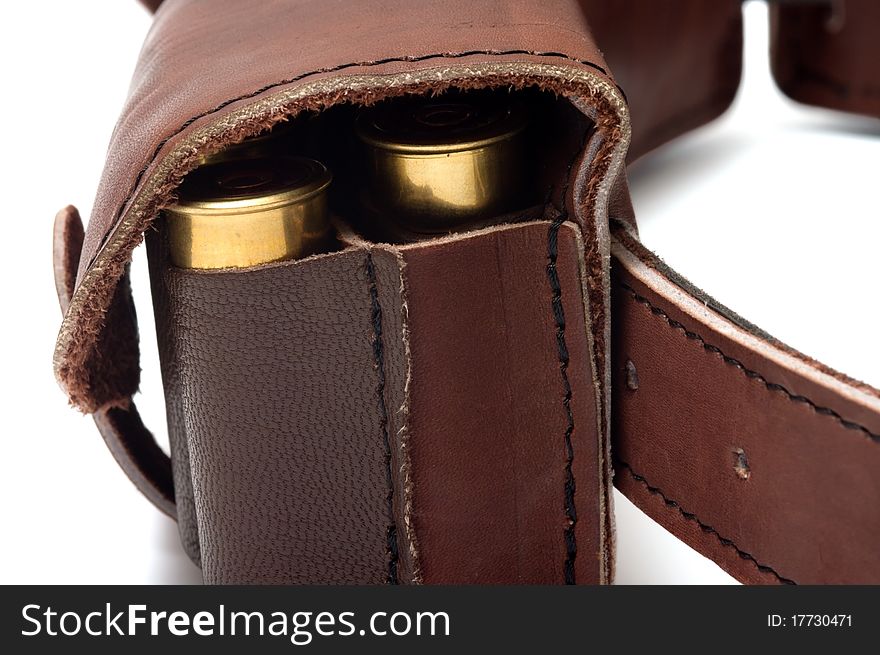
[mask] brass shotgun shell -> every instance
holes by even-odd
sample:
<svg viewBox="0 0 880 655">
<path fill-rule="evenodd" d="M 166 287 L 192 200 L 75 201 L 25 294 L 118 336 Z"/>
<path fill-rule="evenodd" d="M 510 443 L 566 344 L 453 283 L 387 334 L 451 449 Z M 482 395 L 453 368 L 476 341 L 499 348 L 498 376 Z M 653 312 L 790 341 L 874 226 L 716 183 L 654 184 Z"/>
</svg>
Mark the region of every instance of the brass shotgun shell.
<svg viewBox="0 0 880 655">
<path fill-rule="evenodd" d="M 365 151 L 363 201 L 375 213 L 416 233 L 441 233 L 520 208 L 526 180 L 524 132 L 527 122 L 524 106 L 507 95 L 461 94 L 448 98 L 422 98 L 391 101 L 362 112 L 357 118 L 357 133 Z"/>
<path fill-rule="evenodd" d="M 178 267 L 203 269 L 236 268 L 307 256 L 328 246 L 331 233 L 327 204 L 326 190 L 331 182 L 331 174 L 321 162 L 301 157 L 268 157 L 216 163 L 200 167 L 188 175 L 181 186 L 177 204 L 165 210 L 171 260 Z"/>
</svg>

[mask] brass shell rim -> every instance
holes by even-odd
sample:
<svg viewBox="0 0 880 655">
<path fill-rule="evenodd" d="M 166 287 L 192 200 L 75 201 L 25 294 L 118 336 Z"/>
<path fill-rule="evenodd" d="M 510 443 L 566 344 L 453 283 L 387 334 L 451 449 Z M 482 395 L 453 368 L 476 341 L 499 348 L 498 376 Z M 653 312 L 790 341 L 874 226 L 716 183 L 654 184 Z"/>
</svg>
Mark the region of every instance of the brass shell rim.
<svg viewBox="0 0 880 655">
<path fill-rule="evenodd" d="M 333 177 L 331 171 L 321 162 L 306 158 L 295 159 L 306 159 L 316 167 L 317 175 L 316 179 L 306 184 L 274 193 L 241 198 L 208 200 L 193 200 L 179 199 L 175 204 L 165 208 L 169 214 L 186 216 L 201 215 L 223 216 L 228 214 L 237 215 L 256 213 L 304 202 L 324 192 L 331 185 Z"/>
<path fill-rule="evenodd" d="M 433 143 L 414 143 L 391 137 L 385 138 L 379 135 L 380 129 L 365 119 L 371 113 L 367 111 L 360 112 L 355 121 L 356 134 L 361 142 L 368 146 L 396 154 L 431 155 L 442 155 L 479 150 L 514 138 L 527 128 L 528 122 L 527 113 L 521 104 L 514 102 L 509 105 L 507 113 L 497 123 L 489 125 L 489 133 L 481 138 Z"/>
<path fill-rule="evenodd" d="M 362 142 L 375 148 L 398 154 L 431 155 L 442 155 L 479 150 L 497 143 L 510 140 L 525 129 L 527 123 L 521 123 L 507 131 L 481 139 L 454 143 L 430 144 L 410 144 L 391 141 L 386 141 L 368 134 L 362 126 L 358 124 L 358 135 Z"/>
</svg>

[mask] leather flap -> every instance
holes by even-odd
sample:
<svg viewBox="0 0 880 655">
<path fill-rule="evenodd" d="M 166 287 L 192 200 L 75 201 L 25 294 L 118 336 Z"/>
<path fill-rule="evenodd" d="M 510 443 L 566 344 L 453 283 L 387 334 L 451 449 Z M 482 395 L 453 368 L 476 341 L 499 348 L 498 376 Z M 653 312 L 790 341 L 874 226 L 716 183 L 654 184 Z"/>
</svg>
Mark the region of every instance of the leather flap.
<svg viewBox="0 0 880 655">
<path fill-rule="evenodd" d="M 133 250 L 186 173 L 197 165 L 200 157 L 266 129 L 290 115 L 346 102 L 368 104 L 387 96 L 452 88 L 518 87 L 537 86 L 567 97 L 596 123 L 590 151 L 572 170 L 571 214 L 584 231 L 587 250 L 600 255 L 608 250 L 606 214 L 610 189 L 623 160 L 630 134 L 627 108 L 596 47 L 578 4 L 572 0 L 538 4 L 527 0 L 495 0 L 488 2 L 414 3 L 403 0 L 352 2 L 343 6 L 313 0 L 279 3 L 245 0 L 227 3 L 221 8 L 192 0 L 175 0 L 163 4 L 144 46 L 128 99 L 110 145 L 107 162 L 85 238 L 74 292 L 59 334 L 54 361 L 56 376 L 74 405 L 87 412 L 126 404 L 139 385 L 132 299 L 122 281 Z M 607 296 L 607 276 L 598 257 L 595 292 Z"/>
</svg>

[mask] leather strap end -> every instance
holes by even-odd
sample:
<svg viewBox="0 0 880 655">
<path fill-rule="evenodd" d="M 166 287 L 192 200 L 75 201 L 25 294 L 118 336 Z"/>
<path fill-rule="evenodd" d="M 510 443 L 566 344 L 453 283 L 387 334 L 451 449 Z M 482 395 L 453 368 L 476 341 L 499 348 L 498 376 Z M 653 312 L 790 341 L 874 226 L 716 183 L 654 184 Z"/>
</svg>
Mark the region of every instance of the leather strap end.
<svg viewBox="0 0 880 655">
<path fill-rule="evenodd" d="M 62 314 L 66 313 L 74 292 L 77 273 L 84 236 L 84 229 L 78 210 L 71 204 L 56 213 L 53 229 L 53 265 L 56 290 Z"/>
<path fill-rule="evenodd" d="M 130 397 L 94 412 L 93 418 L 113 457 L 139 490 L 164 513 L 172 517 L 176 516 L 170 459 L 161 449 L 143 423 Z M 76 207 L 69 205 L 56 214 L 53 227 L 53 265 L 56 290 L 62 314 L 66 313 L 75 288 L 76 278 L 84 236 L 82 220 Z"/>
</svg>

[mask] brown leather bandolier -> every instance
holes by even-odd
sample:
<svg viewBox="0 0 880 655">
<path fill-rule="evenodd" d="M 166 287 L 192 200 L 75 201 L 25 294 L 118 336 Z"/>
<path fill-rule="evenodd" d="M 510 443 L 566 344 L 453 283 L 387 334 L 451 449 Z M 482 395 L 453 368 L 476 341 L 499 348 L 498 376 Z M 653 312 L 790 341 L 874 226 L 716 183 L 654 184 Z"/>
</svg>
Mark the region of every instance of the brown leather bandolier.
<svg viewBox="0 0 880 655">
<path fill-rule="evenodd" d="M 54 357 L 56 376 L 77 409 L 91 413 L 116 460 L 149 499 L 178 521 L 184 547 L 210 583 L 608 583 L 614 578 L 612 483 L 656 521 L 740 580 L 752 583 L 879 583 L 880 570 L 880 393 L 789 348 L 735 315 L 676 274 L 640 243 L 626 185 L 626 162 L 718 116 L 732 102 L 741 73 L 742 22 L 740 1 L 554 0 L 285 2 L 168 0 L 149 3 L 156 11 L 108 157 L 87 231 L 71 206 L 55 219 L 55 270 L 64 317 Z M 543 205 L 481 228 L 399 244 L 383 243 L 342 225 L 339 249 L 303 259 L 231 270 L 196 271 L 169 265 L 167 240 L 153 227 L 181 181 L 204 157 L 306 111 L 319 117 L 398 96 L 499 88 L 541 97 L 542 161 L 550 189 Z M 781 90 L 801 102 L 880 117 L 880 68 L 876 66 L 880 2 L 773 2 L 772 67 Z M 126 266 L 147 234 L 172 457 L 156 445 L 131 400 L 139 385 L 137 326 Z"/>
</svg>

